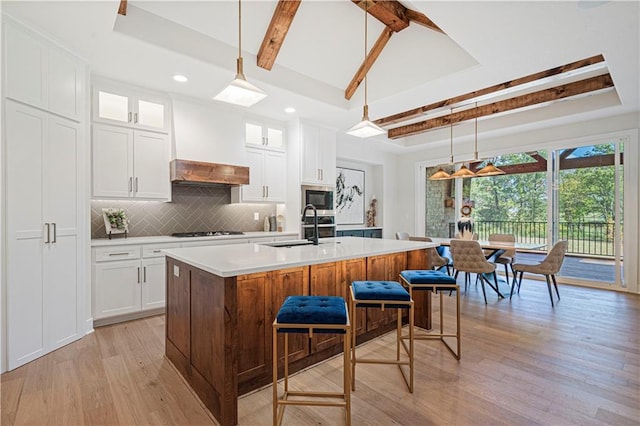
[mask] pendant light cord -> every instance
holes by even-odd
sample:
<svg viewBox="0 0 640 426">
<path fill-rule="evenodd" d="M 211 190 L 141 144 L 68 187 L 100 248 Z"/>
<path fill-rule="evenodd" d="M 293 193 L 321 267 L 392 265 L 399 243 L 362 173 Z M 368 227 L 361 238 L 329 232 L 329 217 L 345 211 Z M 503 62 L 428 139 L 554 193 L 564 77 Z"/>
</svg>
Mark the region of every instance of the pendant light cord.
<svg viewBox="0 0 640 426">
<path fill-rule="evenodd" d="M 450 162 L 452 164 L 454 164 L 453 147 L 453 121 L 450 117 Z M 452 115 L 453 108 L 451 108 L 450 111 L 450 116 Z"/>
<path fill-rule="evenodd" d="M 365 23 L 364 28 L 365 26 L 364 49 L 364 64 L 366 68 L 367 50 L 368 28 L 368 3 L 369 2 L 365 1 L 365 13 L 364 15 L 365 19 Z M 368 105 L 367 92 L 367 75 L 368 73 L 365 67 L 364 84 L 364 103 L 366 107 Z"/>
<path fill-rule="evenodd" d="M 240 59 L 241 57 L 241 32 L 242 13 L 241 10 L 241 0 L 239 0 L 238 3 L 238 8 L 239 24 L 238 29 L 239 27 L 238 33 L 239 31 L 239 53 L 238 55 Z"/>
<path fill-rule="evenodd" d="M 477 134 L 478 126 L 478 117 L 477 100 L 475 103 L 475 143 L 474 148 L 475 146 L 474 155 L 474 160 L 478 161 L 478 138 Z"/>
</svg>

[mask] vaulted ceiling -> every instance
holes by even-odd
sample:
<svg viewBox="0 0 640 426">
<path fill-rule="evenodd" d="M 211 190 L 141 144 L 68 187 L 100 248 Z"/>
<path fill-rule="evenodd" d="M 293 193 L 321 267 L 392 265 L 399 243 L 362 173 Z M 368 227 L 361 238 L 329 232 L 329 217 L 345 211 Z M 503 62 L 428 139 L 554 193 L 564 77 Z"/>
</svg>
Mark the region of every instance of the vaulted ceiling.
<svg viewBox="0 0 640 426">
<path fill-rule="evenodd" d="M 381 144 L 396 152 L 448 140 L 447 122 L 481 117 L 481 132 L 506 133 L 638 111 L 640 92 L 639 73 L 639 4 L 635 2 L 602 1 L 524 2 L 436 2 L 404 1 L 379 4 L 369 1 L 371 16 L 374 7 L 401 8 L 397 31 L 374 16 L 369 18 L 369 51 L 380 37 L 385 39 L 368 73 L 370 116 L 390 129 L 405 126 L 403 131 L 390 130 L 394 139 L 378 138 Z M 211 97 L 234 77 L 238 38 L 237 1 L 127 1 L 127 16 L 118 16 L 119 0 L 79 2 L 2 2 L 3 11 L 44 31 L 87 58 L 94 73 L 165 91 L 193 97 L 215 104 Z M 359 0 L 302 0 L 293 14 L 291 4 L 278 16 L 276 0 L 243 1 L 242 43 L 246 77 L 270 95 L 245 113 L 264 115 L 284 121 L 292 117 L 283 112 L 284 106 L 296 106 L 298 116 L 346 129 L 359 120 L 363 101 L 360 69 L 364 59 L 364 14 Z M 596 57 L 604 59 L 560 76 L 542 75 L 547 71 Z M 535 84 L 528 81 L 515 90 L 510 83 L 540 73 L 542 80 Z M 176 72 L 189 76 L 189 82 L 181 85 L 170 79 Z M 282 22 L 271 24 L 276 15 L 288 25 L 286 35 L 282 37 Z M 503 85 L 491 95 L 478 92 Z M 589 85 L 596 90 L 585 91 L 586 79 L 596 79 Z M 345 99 L 346 88 L 354 89 L 350 100 Z M 396 115 L 404 113 L 401 123 Z"/>
</svg>

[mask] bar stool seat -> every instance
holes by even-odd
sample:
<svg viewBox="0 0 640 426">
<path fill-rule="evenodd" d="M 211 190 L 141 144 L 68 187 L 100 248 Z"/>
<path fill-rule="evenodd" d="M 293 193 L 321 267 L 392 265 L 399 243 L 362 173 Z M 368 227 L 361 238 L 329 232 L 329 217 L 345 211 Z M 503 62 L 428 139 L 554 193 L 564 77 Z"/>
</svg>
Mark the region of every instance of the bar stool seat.
<svg viewBox="0 0 640 426">
<path fill-rule="evenodd" d="M 435 293 L 439 293 L 440 305 L 440 329 L 439 333 L 413 333 L 412 339 L 421 340 L 428 340 L 437 339 L 442 341 L 456 359 L 460 360 L 460 301 L 459 286 L 454 278 L 440 271 L 428 270 L 405 270 L 400 273 L 400 278 L 404 286 L 408 288 L 410 296 L 413 300 L 413 291 L 425 290 L 429 290 Z M 456 333 L 444 333 L 444 312 L 443 291 L 456 291 Z M 456 341 L 456 351 L 451 347 L 444 338 L 446 337 L 455 337 Z M 409 339 L 409 336 L 403 336 L 403 340 Z"/>
<path fill-rule="evenodd" d="M 350 311 L 353 330 L 357 328 L 357 323 L 356 307 L 379 307 L 384 311 L 385 307 L 398 309 L 396 337 L 396 360 L 391 359 L 369 358 L 356 358 L 356 335 L 352 332 L 351 363 L 351 370 L 352 389 L 355 390 L 355 369 L 357 363 L 382 364 L 393 364 L 397 365 L 411 393 L 413 392 L 414 375 L 413 370 L 414 357 L 413 342 L 413 302 L 408 291 L 395 281 L 354 281 L 351 286 L 351 307 Z M 410 344 L 408 349 L 402 340 L 402 318 L 401 309 L 409 309 L 409 336 Z M 400 347 L 402 343 L 408 359 L 401 361 Z M 408 366 L 409 376 L 403 370 L 402 366 Z"/>
<path fill-rule="evenodd" d="M 344 298 L 335 296 L 289 296 L 282 305 L 273 323 L 273 425 L 281 424 L 286 405 L 336 406 L 345 408 L 345 425 L 350 425 L 351 418 L 350 399 L 350 390 L 349 347 L 351 340 L 351 329 L 347 307 Z M 310 339 L 314 333 L 326 333 L 345 334 L 343 352 L 343 392 L 289 391 L 288 364 L 288 333 L 308 333 Z M 278 394 L 278 333 L 284 334 L 284 393 L 280 398 Z M 310 399 L 289 399 L 289 397 L 305 397 Z M 326 400 L 336 398 L 340 401 Z"/>
</svg>

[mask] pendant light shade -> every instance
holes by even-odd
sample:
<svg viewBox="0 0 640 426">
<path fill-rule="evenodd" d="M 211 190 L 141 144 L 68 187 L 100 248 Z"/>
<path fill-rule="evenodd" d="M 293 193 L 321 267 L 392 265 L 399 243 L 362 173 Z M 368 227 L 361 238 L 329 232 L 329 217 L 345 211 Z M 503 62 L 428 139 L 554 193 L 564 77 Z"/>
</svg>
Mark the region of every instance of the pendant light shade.
<svg viewBox="0 0 640 426">
<path fill-rule="evenodd" d="M 239 52 L 237 62 L 237 71 L 235 79 L 224 89 L 213 98 L 213 99 L 245 107 L 250 107 L 263 99 L 267 96 L 265 92 L 248 82 L 243 72 L 243 60 L 241 52 L 241 0 L 238 1 L 239 43 Z"/>
<path fill-rule="evenodd" d="M 489 162 L 487 165 L 480 170 L 475 173 L 476 176 L 484 177 L 485 176 L 489 176 L 502 175 L 506 174 L 504 171 L 496 167 L 495 167 L 493 163 Z"/>
<path fill-rule="evenodd" d="M 451 178 L 468 178 L 476 176 L 477 175 L 470 170 L 463 164 L 460 168 L 459 170 L 452 174 L 451 173 Z"/>
<path fill-rule="evenodd" d="M 363 110 L 363 117 L 361 121 L 349 129 L 346 133 L 350 135 L 363 138 L 368 137 L 384 134 L 385 130 L 381 128 L 372 122 L 370 120 L 368 116 L 368 105 L 365 104 Z"/>
<path fill-rule="evenodd" d="M 363 138 L 384 134 L 386 131 L 370 121 L 368 113 L 367 92 L 367 73 L 365 68 L 364 81 L 364 99 L 363 116 L 361 121 L 346 131 L 347 134 L 358 137 Z M 364 44 L 364 59 L 367 60 L 367 40 L 368 30 L 367 26 L 368 10 L 368 2 L 365 2 L 364 13 L 365 11 L 365 20 L 364 27 L 365 31 Z"/>
<path fill-rule="evenodd" d="M 429 180 L 447 180 L 451 179 L 451 175 L 445 171 L 444 170 L 443 168 L 439 168 L 438 171 L 429 177 Z"/>
</svg>

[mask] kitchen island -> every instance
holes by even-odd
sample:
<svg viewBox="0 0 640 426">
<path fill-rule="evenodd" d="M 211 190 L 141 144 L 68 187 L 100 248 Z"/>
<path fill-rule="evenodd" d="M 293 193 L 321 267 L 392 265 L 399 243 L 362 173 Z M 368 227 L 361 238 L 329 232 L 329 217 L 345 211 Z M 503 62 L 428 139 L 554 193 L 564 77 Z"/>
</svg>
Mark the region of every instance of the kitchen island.
<svg viewBox="0 0 640 426">
<path fill-rule="evenodd" d="M 399 272 L 405 269 L 422 269 L 427 263 L 427 248 L 438 246 L 434 243 L 350 237 L 321 239 L 320 245 L 272 247 L 260 244 L 250 244 L 183 248 L 166 250 L 167 261 L 166 355 L 222 426 L 237 424 L 237 396 L 272 382 L 272 323 L 282 302 L 288 295 L 333 295 L 347 297 L 349 284 L 355 280 L 397 280 Z M 305 335 L 296 335 L 289 338 L 289 357 L 291 373 L 342 352 L 341 335 L 317 334 L 311 340 Z M 372 309 L 358 310 L 358 342 L 366 341 L 395 328 L 395 312 Z M 416 301 L 416 324 L 430 328 L 430 296 Z"/>
</svg>

